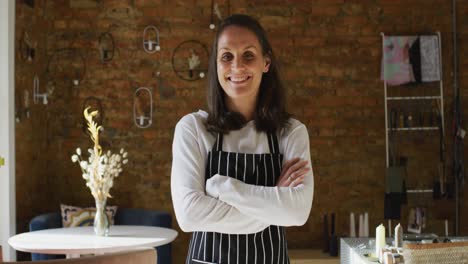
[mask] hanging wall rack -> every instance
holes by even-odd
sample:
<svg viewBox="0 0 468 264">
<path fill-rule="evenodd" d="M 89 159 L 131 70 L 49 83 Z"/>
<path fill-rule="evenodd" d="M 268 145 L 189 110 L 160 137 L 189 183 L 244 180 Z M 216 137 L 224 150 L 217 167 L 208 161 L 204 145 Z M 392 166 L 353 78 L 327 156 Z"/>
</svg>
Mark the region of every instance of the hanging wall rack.
<svg viewBox="0 0 468 264">
<path fill-rule="evenodd" d="M 115 44 L 114 39 L 111 33 L 107 32 L 104 32 L 99 36 L 98 41 L 98 45 L 101 62 L 104 63 L 112 61 L 113 58 L 115 53 Z"/>
<path fill-rule="evenodd" d="M 139 87 L 139 88 L 135 90 L 134 94 L 133 113 L 134 124 L 139 128 L 147 128 L 152 125 L 153 113 L 153 102 L 151 89 L 147 87 Z M 139 97 L 141 92 L 146 92 L 146 93 L 149 98 L 149 111 L 147 114 L 143 109 L 144 107 L 142 102 Z"/>
<path fill-rule="evenodd" d="M 36 53 L 37 42 L 33 43 L 27 31 L 24 31 L 19 43 L 19 50 L 21 58 L 24 61 L 32 62 L 35 58 L 37 51 Z"/>
<path fill-rule="evenodd" d="M 179 44 L 174 50 L 172 57 L 172 66 L 174 71 L 179 78 L 188 81 L 193 81 L 198 80 L 204 78 L 207 72 L 208 64 L 208 59 L 209 55 L 207 47 L 199 41 L 195 40 L 188 40 Z"/>
<path fill-rule="evenodd" d="M 160 51 L 160 47 L 159 30 L 153 25 L 148 25 L 150 26 L 146 26 L 143 32 L 143 47 L 144 51 L 150 54 L 157 52 L 155 51 Z"/>
<path fill-rule="evenodd" d="M 40 92 L 40 87 L 39 78 L 36 73 L 33 79 L 33 100 L 35 104 L 39 103 L 39 100 L 42 99 L 42 103 L 45 105 L 48 104 L 48 98 L 47 100 L 48 94 L 47 92 L 41 93 Z"/>
</svg>

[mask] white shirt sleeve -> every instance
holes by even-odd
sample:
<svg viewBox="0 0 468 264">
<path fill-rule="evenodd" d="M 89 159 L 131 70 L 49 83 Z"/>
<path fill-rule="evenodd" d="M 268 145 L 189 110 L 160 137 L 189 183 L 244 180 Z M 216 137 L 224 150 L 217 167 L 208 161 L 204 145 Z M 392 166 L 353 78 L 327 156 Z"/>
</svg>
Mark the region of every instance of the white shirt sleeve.
<svg viewBox="0 0 468 264">
<path fill-rule="evenodd" d="M 200 150 L 197 139 L 196 129 L 182 119 L 176 126 L 175 131 L 173 145 L 173 159 L 171 177 L 171 192 L 176 218 L 182 230 L 186 232 L 203 231 L 217 232 L 229 234 L 246 234 L 259 232 L 269 226 L 268 224 L 241 212 L 233 206 L 205 194 L 205 173 L 206 161 Z M 187 121 L 190 117 L 184 119 Z"/>
<path fill-rule="evenodd" d="M 307 221 L 312 205 L 314 184 L 312 169 L 305 177 L 303 184 L 293 188 L 289 187 L 270 187 L 251 185 L 230 177 L 224 176 L 217 174 L 210 178 L 206 183 L 206 190 L 208 194 L 236 208 L 241 212 L 271 225 L 288 226 L 295 226 L 302 225 Z M 297 127 L 285 138 L 284 157 L 283 162 L 298 157 L 309 162 L 309 167 L 312 168 L 311 164 L 309 144 L 309 139 L 306 127 L 302 124 Z"/>
</svg>

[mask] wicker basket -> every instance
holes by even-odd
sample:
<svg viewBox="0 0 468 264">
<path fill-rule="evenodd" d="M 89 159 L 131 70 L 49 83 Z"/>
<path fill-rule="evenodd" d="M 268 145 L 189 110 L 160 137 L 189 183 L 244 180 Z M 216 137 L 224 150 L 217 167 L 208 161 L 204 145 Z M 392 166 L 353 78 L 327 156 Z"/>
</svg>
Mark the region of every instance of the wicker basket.
<svg viewBox="0 0 468 264">
<path fill-rule="evenodd" d="M 468 264 L 468 242 L 462 242 L 443 243 L 425 244 L 405 244 L 403 252 L 404 260 L 404 264 Z"/>
</svg>

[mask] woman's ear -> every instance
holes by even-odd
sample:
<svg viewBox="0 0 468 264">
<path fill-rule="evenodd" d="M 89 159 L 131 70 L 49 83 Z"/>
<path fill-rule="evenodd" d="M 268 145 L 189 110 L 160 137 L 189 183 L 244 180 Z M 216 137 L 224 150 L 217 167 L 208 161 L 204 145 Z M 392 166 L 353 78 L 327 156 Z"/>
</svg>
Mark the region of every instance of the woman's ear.
<svg viewBox="0 0 468 264">
<path fill-rule="evenodd" d="M 263 72 L 265 73 L 269 71 L 269 68 L 271 64 L 271 58 L 268 56 L 266 56 L 265 59 L 265 64 Z"/>
</svg>

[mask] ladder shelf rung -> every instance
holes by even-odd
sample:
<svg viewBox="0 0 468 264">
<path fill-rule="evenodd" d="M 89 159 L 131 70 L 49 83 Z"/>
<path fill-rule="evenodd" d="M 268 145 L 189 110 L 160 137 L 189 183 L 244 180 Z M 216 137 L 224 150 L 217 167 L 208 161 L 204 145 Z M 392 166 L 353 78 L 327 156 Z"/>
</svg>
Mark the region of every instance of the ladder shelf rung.
<svg viewBox="0 0 468 264">
<path fill-rule="evenodd" d="M 431 193 L 434 191 L 431 189 L 409 189 L 405 192 L 410 193 Z"/>
<path fill-rule="evenodd" d="M 392 131 L 404 131 L 421 130 L 437 130 L 440 128 L 438 127 L 408 127 L 406 128 L 390 128 L 387 130 Z"/>
<path fill-rule="evenodd" d="M 401 97 L 387 97 L 387 100 L 430 100 L 441 99 L 441 96 L 405 96 Z"/>
</svg>

